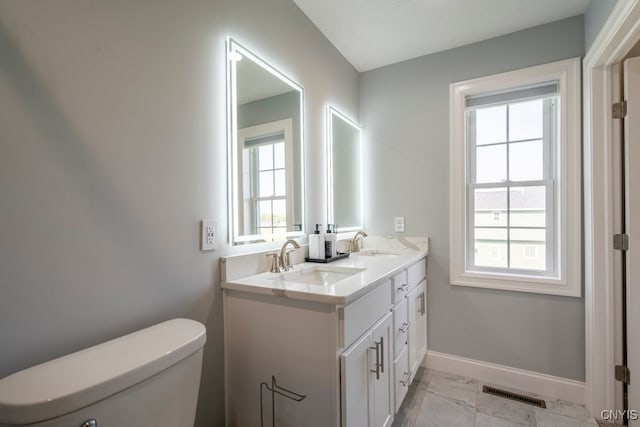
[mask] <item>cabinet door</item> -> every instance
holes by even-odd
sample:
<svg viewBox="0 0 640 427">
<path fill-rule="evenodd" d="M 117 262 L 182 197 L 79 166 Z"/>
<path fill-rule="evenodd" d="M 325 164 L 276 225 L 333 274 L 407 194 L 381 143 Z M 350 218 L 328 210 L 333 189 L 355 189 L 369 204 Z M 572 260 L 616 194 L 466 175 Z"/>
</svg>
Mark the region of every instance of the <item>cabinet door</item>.
<svg viewBox="0 0 640 427">
<path fill-rule="evenodd" d="M 408 345 L 409 355 L 409 366 L 411 375 L 410 382 L 412 382 L 419 366 L 426 353 L 427 337 L 426 294 L 426 281 L 423 281 L 407 295 L 408 300 L 409 320 L 410 325 L 409 330 Z"/>
<path fill-rule="evenodd" d="M 418 292 L 416 298 L 416 319 L 415 323 L 416 327 L 415 329 L 416 333 L 415 335 L 416 347 L 416 357 L 418 365 L 422 362 L 427 350 L 427 318 L 426 281 L 424 280 L 418 285 Z"/>
<path fill-rule="evenodd" d="M 419 300 L 417 297 L 419 293 L 419 287 L 412 289 L 407 296 L 408 304 L 408 317 L 409 321 L 408 342 L 408 349 L 409 371 L 411 375 L 412 379 L 418 366 L 417 357 L 417 330 L 416 323 L 419 304 Z"/>
<path fill-rule="evenodd" d="M 371 403 L 373 399 L 373 392 L 372 381 L 376 380 L 371 371 L 374 367 L 375 360 L 372 361 L 372 333 L 370 332 L 361 337 L 340 356 L 341 368 L 341 391 L 342 413 L 342 425 L 346 427 L 359 427 L 373 425 L 373 407 Z"/>
<path fill-rule="evenodd" d="M 392 313 L 389 313 L 375 325 L 372 332 L 374 358 L 377 357 L 378 365 L 376 369 L 375 365 L 376 361 L 374 361 L 374 370 L 380 371 L 377 373 L 372 373 L 373 395 L 373 427 L 390 427 L 393 421 L 393 385 L 392 378 L 393 360 L 392 341 L 394 338 L 393 330 Z"/>
</svg>

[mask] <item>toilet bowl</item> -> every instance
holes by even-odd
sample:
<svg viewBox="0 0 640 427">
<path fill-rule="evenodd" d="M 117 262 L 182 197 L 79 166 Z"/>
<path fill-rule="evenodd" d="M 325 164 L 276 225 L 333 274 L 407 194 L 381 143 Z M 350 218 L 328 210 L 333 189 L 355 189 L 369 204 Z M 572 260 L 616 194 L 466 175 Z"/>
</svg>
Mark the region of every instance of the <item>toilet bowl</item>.
<svg viewBox="0 0 640 427">
<path fill-rule="evenodd" d="M 130 334 L 24 370 L 0 380 L 0 427 L 19 426 L 48 427 L 192 427 L 194 422 L 206 334 L 204 326 L 198 322 L 186 319 L 173 319 Z"/>
</svg>

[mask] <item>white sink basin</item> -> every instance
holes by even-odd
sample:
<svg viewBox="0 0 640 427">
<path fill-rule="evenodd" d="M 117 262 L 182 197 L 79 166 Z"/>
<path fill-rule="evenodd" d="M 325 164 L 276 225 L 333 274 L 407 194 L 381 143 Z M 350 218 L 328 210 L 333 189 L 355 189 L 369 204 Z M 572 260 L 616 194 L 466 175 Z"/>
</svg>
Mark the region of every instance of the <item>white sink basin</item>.
<svg viewBox="0 0 640 427">
<path fill-rule="evenodd" d="M 303 268 L 287 272 L 281 273 L 280 278 L 285 282 L 292 282 L 313 285 L 320 285 L 324 286 L 333 285 L 365 270 L 363 268 L 345 267 L 322 265 L 305 266 Z"/>
<path fill-rule="evenodd" d="M 374 249 L 369 250 L 363 250 L 359 252 L 353 253 L 351 254 L 357 256 L 380 257 L 396 257 L 401 255 L 406 252 L 399 250 L 392 250 Z"/>
</svg>

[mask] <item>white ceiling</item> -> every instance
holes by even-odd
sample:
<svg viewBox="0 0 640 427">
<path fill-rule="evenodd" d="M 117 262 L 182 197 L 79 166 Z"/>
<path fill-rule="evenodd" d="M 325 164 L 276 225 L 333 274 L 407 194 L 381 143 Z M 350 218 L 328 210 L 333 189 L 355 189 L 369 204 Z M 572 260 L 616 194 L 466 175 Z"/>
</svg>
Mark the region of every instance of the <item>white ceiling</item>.
<svg viewBox="0 0 640 427">
<path fill-rule="evenodd" d="M 528 28 L 585 13 L 591 0 L 321 0 L 293 0 L 330 41 L 358 71 L 364 71 L 413 58 L 473 43 Z"/>
</svg>

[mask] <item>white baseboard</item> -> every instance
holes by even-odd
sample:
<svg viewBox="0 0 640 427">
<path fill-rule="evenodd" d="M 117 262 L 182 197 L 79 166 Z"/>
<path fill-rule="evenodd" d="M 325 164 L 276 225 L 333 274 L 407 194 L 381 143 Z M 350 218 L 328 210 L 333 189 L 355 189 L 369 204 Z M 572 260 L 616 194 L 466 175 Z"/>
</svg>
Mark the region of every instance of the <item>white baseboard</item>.
<svg viewBox="0 0 640 427">
<path fill-rule="evenodd" d="M 446 372 L 471 378 L 490 383 L 541 395 L 552 398 L 559 399 L 582 405 L 585 405 L 585 383 L 577 381 L 529 371 L 490 363 L 432 351 L 427 351 L 426 364 L 427 368 Z"/>
</svg>

